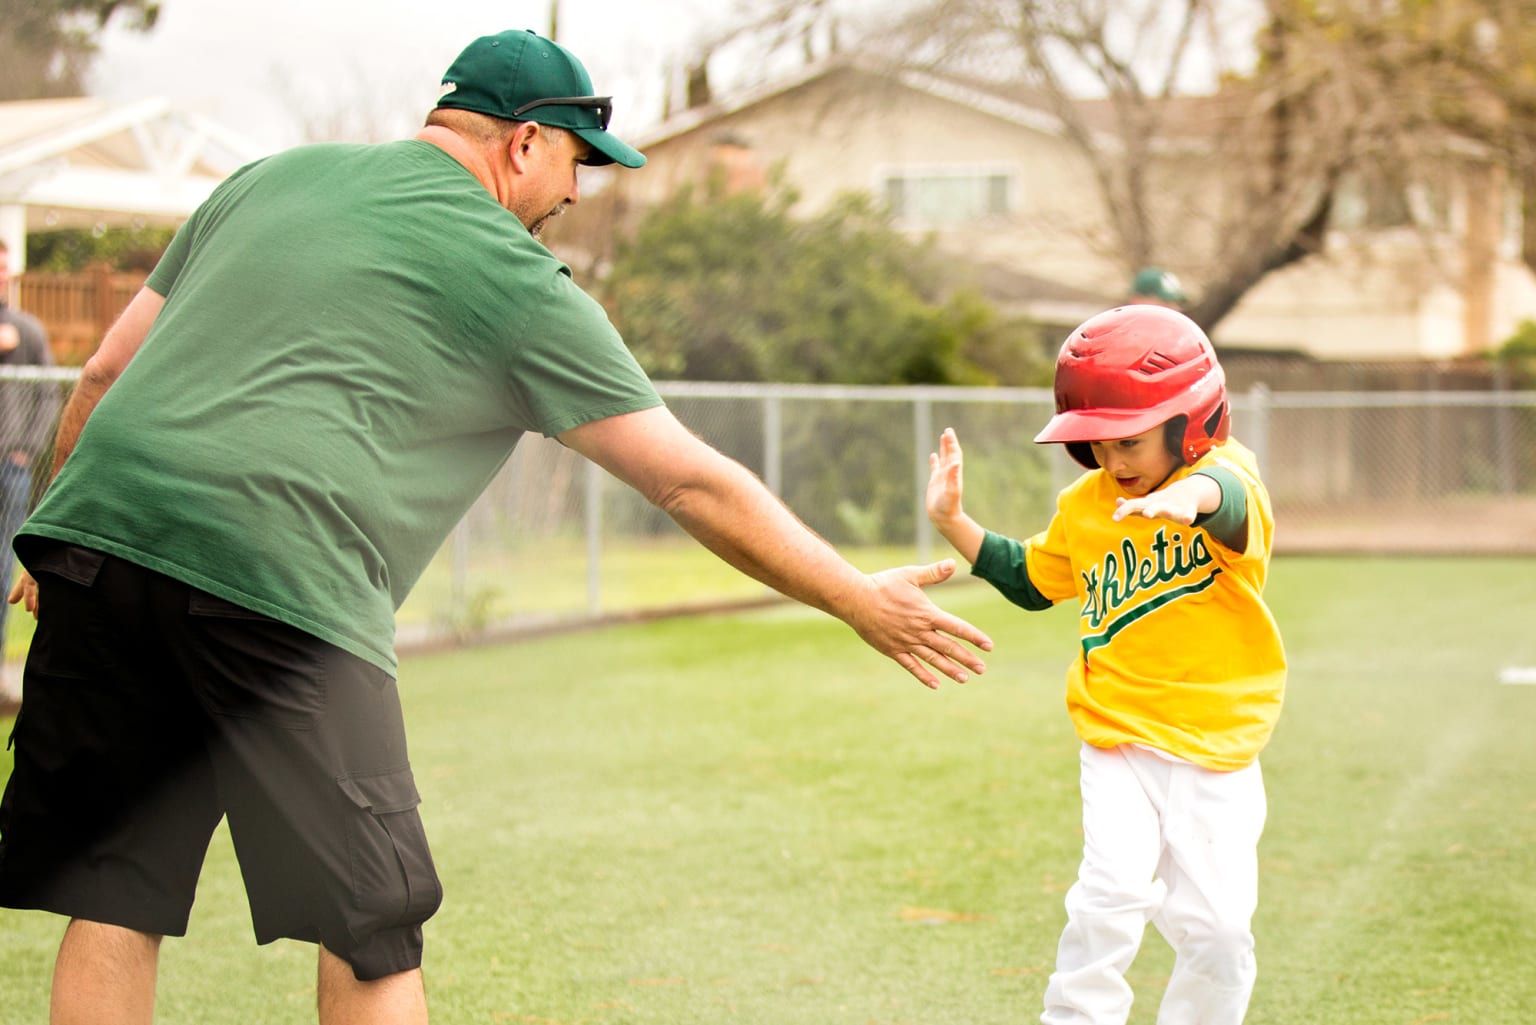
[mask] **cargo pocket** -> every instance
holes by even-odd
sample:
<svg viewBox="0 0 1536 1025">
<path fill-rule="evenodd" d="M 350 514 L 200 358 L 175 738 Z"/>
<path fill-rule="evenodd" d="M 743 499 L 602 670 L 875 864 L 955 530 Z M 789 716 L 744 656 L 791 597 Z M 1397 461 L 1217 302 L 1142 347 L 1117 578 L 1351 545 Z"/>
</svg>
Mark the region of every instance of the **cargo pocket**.
<svg viewBox="0 0 1536 1025">
<path fill-rule="evenodd" d="M 342 792 L 363 814 L 351 816 L 348 832 L 354 906 L 376 930 L 419 924 L 431 916 L 441 903 L 442 892 L 417 808 L 420 800 L 410 767 L 374 775 L 343 777 L 337 781 Z"/>
<path fill-rule="evenodd" d="M 100 552 L 60 542 L 32 551 L 25 567 L 38 582 L 40 615 L 28 652 L 27 672 L 68 680 L 91 680 L 104 668 L 117 665 L 115 617 L 102 606 L 108 600 L 92 593 L 107 555 Z"/>
</svg>

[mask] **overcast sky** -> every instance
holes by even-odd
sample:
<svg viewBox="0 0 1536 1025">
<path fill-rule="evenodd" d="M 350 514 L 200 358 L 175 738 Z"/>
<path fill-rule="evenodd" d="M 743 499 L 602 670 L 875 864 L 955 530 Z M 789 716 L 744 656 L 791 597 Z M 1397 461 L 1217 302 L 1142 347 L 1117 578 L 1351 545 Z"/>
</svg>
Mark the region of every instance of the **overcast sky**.
<svg viewBox="0 0 1536 1025">
<path fill-rule="evenodd" d="M 230 0 L 164 0 L 157 28 L 146 34 L 109 26 L 91 79 L 92 94 L 125 101 L 161 96 L 216 119 L 266 152 L 304 141 L 306 127 L 333 138 L 325 123 L 351 110 L 379 137 L 398 137 L 412 133 L 435 101 L 442 72 L 470 39 L 507 29 L 549 30 L 550 0 Z M 661 120 L 668 68 L 677 69 L 700 52 L 701 42 L 747 21 L 771 0 L 560 0 L 559 37 L 587 66 L 597 91 L 615 96 L 614 129 L 621 137 L 642 135 Z M 718 93 L 772 73 L 759 54 L 746 45 L 718 52 L 709 69 Z M 846 28 L 903 5 L 907 0 L 824 0 Z M 1222 7 L 1239 27 L 1239 38 L 1253 34 L 1240 9 L 1259 5 L 1233 2 Z M 1159 11 L 1163 0 L 1139 0 Z"/>
<path fill-rule="evenodd" d="M 105 33 L 91 82 L 93 94 L 126 101 L 161 95 L 217 119 L 261 146 L 273 149 L 303 141 L 304 113 L 294 110 L 294 98 L 306 98 L 311 111 L 332 112 L 350 105 L 399 112 L 401 133 L 413 129 L 436 100 L 440 76 L 461 48 L 474 37 L 507 29 L 549 30 L 549 0 L 261 0 L 163 0 L 161 18 L 152 33 L 142 34 L 112 27 Z M 717 30 L 745 0 L 560 0 L 559 39 L 584 61 L 599 92 L 615 95 L 614 131 L 635 134 L 657 123 L 662 109 L 664 68 L 683 59 L 699 37 Z"/>
</svg>

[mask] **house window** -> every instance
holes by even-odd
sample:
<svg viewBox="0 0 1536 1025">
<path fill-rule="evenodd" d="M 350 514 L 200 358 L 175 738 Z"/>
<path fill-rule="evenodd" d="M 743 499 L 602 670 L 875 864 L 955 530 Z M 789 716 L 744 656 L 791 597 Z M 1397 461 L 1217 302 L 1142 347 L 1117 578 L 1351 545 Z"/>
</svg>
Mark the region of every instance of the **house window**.
<svg viewBox="0 0 1536 1025">
<path fill-rule="evenodd" d="M 890 211 L 900 221 L 910 224 L 935 227 L 1000 218 L 1011 212 L 1012 175 L 1000 171 L 960 172 L 893 172 L 883 175 L 883 195 Z"/>
<path fill-rule="evenodd" d="M 1348 231 L 1378 231 L 1414 227 L 1436 231 L 1446 231 L 1452 227 L 1450 192 L 1445 181 L 1420 181 L 1408 184 L 1390 174 L 1351 175 L 1341 183 L 1335 195 L 1331 224 L 1334 229 Z"/>
</svg>

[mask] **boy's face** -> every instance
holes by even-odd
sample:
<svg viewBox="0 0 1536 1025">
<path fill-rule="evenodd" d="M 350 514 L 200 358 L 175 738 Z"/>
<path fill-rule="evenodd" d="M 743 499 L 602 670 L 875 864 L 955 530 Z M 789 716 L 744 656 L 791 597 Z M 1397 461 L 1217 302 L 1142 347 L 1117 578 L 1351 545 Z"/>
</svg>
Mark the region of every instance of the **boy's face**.
<svg viewBox="0 0 1536 1025">
<path fill-rule="evenodd" d="M 1141 497 L 1156 489 L 1176 470 L 1183 465 L 1181 458 L 1167 447 L 1164 424 L 1144 433 L 1127 439 L 1090 443 L 1091 451 L 1101 467 L 1114 478 L 1121 488 L 1131 497 Z"/>
</svg>

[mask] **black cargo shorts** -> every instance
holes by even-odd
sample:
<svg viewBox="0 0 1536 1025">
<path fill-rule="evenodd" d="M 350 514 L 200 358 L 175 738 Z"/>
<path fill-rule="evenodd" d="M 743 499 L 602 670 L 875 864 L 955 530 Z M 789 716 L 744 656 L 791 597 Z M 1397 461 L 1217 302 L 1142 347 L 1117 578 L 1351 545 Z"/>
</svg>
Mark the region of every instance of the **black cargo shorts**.
<svg viewBox="0 0 1536 1025">
<path fill-rule="evenodd" d="M 303 631 L 114 556 L 71 545 L 53 543 L 27 553 L 26 564 L 39 583 L 39 620 L 27 661 L 21 710 L 12 735 L 14 770 L 0 804 L 0 905 L 44 910 L 160 935 L 184 935 L 206 848 L 220 818 L 227 815 L 259 944 L 283 938 L 319 943 L 349 963 L 360 980 L 376 979 L 421 965 L 422 924 L 440 906 L 441 890 L 421 823 L 395 680 L 387 672 Z"/>
</svg>

